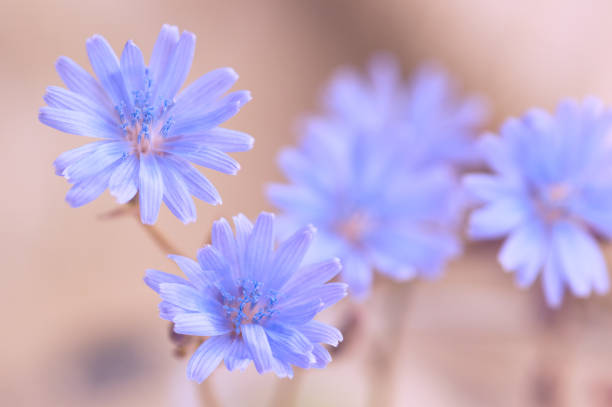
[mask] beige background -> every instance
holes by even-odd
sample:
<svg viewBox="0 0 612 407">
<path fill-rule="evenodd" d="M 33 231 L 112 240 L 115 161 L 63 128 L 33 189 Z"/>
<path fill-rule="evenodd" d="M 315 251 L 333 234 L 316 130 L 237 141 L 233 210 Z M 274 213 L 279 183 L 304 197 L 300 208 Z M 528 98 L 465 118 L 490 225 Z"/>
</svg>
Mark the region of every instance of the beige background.
<svg viewBox="0 0 612 407">
<path fill-rule="evenodd" d="M 146 267 L 176 271 L 137 222 L 130 218 L 101 221 L 97 216 L 117 206 L 107 194 L 83 208 L 71 209 L 63 200 L 69 185 L 52 171 L 55 156 L 88 140 L 43 127 L 36 119 L 45 86 L 61 84 L 52 64 L 59 55 L 67 55 L 88 68 L 84 40 L 93 33 L 103 34 L 118 52 L 128 38 L 135 40 L 148 58 L 161 24 L 167 22 L 196 33 L 198 40 L 190 81 L 214 67 L 233 66 L 241 76 L 237 87 L 251 90 L 254 98 L 232 122 L 230 127 L 251 133 L 257 140 L 253 151 L 236 155 L 243 167 L 237 177 L 210 175 L 226 203 L 217 209 L 198 202 L 198 222 L 185 227 L 164 208 L 158 225 L 184 253 L 194 254 L 214 219 L 242 211 L 251 217 L 267 207 L 261 188 L 268 181 L 282 179 L 273 162 L 277 150 L 294 139 L 293 125 L 300 114 L 316 109 L 320 91 L 335 67 L 342 64 L 363 64 L 372 52 L 383 49 L 398 53 L 407 73 L 421 60 L 433 59 L 447 66 L 468 90 L 487 96 L 494 115 L 489 127 L 494 130 L 505 116 L 518 114 L 533 105 L 551 108 L 559 98 L 595 94 L 612 103 L 612 4 L 605 0 L 569 1 L 411 0 L 333 1 L 198 1 L 172 2 L 129 1 L 28 1 L 2 0 L 0 34 L 0 179 L 3 191 L 0 206 L 1 282 L 0 406 L 188 406 L 195 388 L 184 379 L 184 362 L 172 358 L 166 324 L 156 316 L 157 297 L 141 282 Z M 396 406 L 612 406 L 611 298 L 567 302 L 560 314 L 542 313 L 536 289 L 521 292 L 514 287 L 511 276 L 503 274 L 495 262 L 496 243 L 469 245 L 464 258 L 452 264 L 443 280 L 406 284 L 408 298 L 405 330 L 395 355 L 393 398 Z M 364 334 L 355 339 L 327 370 L 308 372 L 301 384 L 299 406 L 364 406 L 368 397 L 368 382 L 374 363 L 367 350 L 379 322 L 371 311 L 362 327 Z M 220 369 L 211 380 L 226 405 L 265 405 L 278 382 L 272 375 L 230 374 Z M 325 318 L 337 320 L 349 301 Z M 362 305 L 370 311 L 381 305 L 374 300 Z"/>
</svg>

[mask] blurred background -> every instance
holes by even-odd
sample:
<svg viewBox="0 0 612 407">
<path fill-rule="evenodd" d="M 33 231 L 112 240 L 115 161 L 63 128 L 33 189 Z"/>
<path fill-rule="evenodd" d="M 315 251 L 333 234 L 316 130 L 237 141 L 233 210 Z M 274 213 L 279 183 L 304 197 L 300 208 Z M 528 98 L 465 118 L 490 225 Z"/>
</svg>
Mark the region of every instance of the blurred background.
<svg viewBox="0 0 612 407">
<path fill-rule="evenodd" d="M 185 379 L 186 360 L 174 358 L 166 324 L 157 315 L 158 297 L 141 282 L 146 268 L 178 271 L 132 217 L 101 220 L 99 215 L 117 207 L 109 194 L 79 209 L 71 209 L 63 199 L 69 185 L 53 173 L 52 162 L 60 153 L 90 141 L 45 127 L 36 120 L 46 85 L 61 85 L 53 66 L 57 56 L 67 55 L 89 70 L 84 41 L 95 32 L 104 35 L 119 53 L 127 39 L 133 39 L 148 57 L 162 23 L 171 23 L 195 33 L 199 37 L 189 83 L 211 69 L 231 65 L 241 76 L 237 87 L 251 90 L 254 98 L 227 127 L 251 133 L 257 140 L 253 151 L 235 155 L 243 168 L 235 178 L 205 171 L 223 195 L 224 206 L 215 208 L 198 201 L 198 221 L 185 227 L 163 207 L 158 226 L 182 252 L 192 257 L 206 238 L 212 220 L 242 212 L 251 217 L 268 207 L 262 188 L 267 182 L 283 180 L 274 162 L 278 149 L 295 141 L 295 123 L 302 113 L 316 111 L 324 85 L 337 66 L 350 64 L 362 66 L 373 52 L 387 50 L 397 54 L 407 75 L 424 59 L 445 66 L 467 91 L 487 97 L 493 114 L 487 128 L 495 131 L 503 119 L 535 105 L 551 109 L 560 98 L 594 94 L 612 103 L 612 3 L 606 0 L 544 0 L 536 1 L 442 0 L 180 1 L 0 1 L 0 37 L 0 129 L 2 197 L 0 203 L 1 282 L 0 406 L 197 406 L 197 387 Z M 575 300 L 568 297 L 560 312 L 546 312 L 541 304 L 539 283 L 526 292 L 516 289 L 511 275 L 503 274 L 495 259 L 499 243 L 467 244 L 465 256 L 451 264 L 443 278 L 435 281 L 416 281 L 405 284 L 405 323 L 392 368 L 389 405 L 403 406 L 612 406 L 612 300 L 608 297 Z M 371 402 L 369 381 L 377 366 L 367 347 L 382 341 L 374 313 L 386 296 L 374 294 L 362 307 L 366 312 L 358 330 L 326 370 L 311 370 L 300 377 L 299 406 L 364 406 Z M 210 380 L 225 405 L 265 406 L 279 385 L 289 386 L 272 375 L 257 376 L 252 367 L 244 375 L 219 369 Z M 351 300 L 323 318 L 340 323 Z M 610 248 L 604 249 L 611 265 Z"/>
</svg>

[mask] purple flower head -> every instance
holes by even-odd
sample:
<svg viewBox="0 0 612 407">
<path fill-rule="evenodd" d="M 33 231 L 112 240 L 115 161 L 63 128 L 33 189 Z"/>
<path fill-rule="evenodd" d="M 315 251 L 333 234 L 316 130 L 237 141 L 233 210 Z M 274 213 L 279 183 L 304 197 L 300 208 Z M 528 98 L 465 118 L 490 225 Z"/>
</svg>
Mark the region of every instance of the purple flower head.
<svg viewBox="0 0 612 407">
<path fill-rule="evenodd" d="M 601 295 L 609 290 L 609 282 L 605 261 L 596 241 L 596 236 L 612 238 L 612 112 L 604 108 L 598 100 L 588 99 L 583 102 L 562 101 L 553 115 L 537 109 L 529 111 L 521 118 L 508 120 L 501 129 L 500 137 L 489 135 L 482 139 L 480 146 L 487 162 L 496 174 L 475 174 L 466 176 L 464 182 L 467 188 L 483 206 L 472 213 L 469 225 L 469 234 L 475 239 L 491 239 L 507 236 L 498 258 L 505 271 L 515 271 L 518 284 L 523 287 L 530 286 L 541 273 L 543 288 L 548 304 L 557 308 L 562 302 L 565 284 L 575 296 L 586 297 L 593 291 Z"/>
<path fill-rule="evenodd" d="M 460 97 L 457 86 L 444 70 L 433 64 L 426 64 L 420 67 L 410 82 L 403 81 L 399 62 L 390 54 L 380 54 L 371 59 L 367 76 L 363 76 L 353 69 L 342 69 L 334 77 L 325 96 L 326 105 L 330 113 L 325 120 L 340 121 L 354 132 L 361 133 L 385 134 L 397 138 L 396 143 L 403 144 L 405 158 L 413 165 L 447 164 L 458 165 L 473 164 L 479 160 L 474 147 L 474 138 L 486 117 L 486 105 L 479 97 Z"/>
<path fill-rule="evenodd" d="M 433 276 L 440 272 L 449 258 L 459 253 L 460 245 L 455 233 L 460 206 L 457 199 L 458 187 L 454 174 L 448 167 L 431 165 L 417 168 L 405 157 L 406 151 L 385 134 L 354 131 L 352 122 L 316 120 L 309 123 L 298 147 L 283 150 L 279 156 L 279 164 L 291 185 L 273 184 L 268 188 L 269 200 L 282 211 L 281 228 L 291 230 L 301 224 L 312 223 L 319 230 L 312 252 L 312 260 L 336 256 L 341 258 L 343 265 L 342 278 L 349 284 L 352 294 L 360 299 L 369 293 L 374 269 L 397 280 L 405 280 L 417 274 Z"/>
<path fill-rule="evenodd" d="M 347 289 L 345 283 L 326 283 L 340 272 L 341 267 L 338 258 L 304 266 L 300 266 L 315 232 L 312 226 L 302 228 L 274 249 L 275 233 L 273 214 L 261 213 L 254 225 L 243 215 L 234 216 L 235 237 L 228 222 L 224 219 L 215 222 L 212 231 L 212 244 L 200 249 L 197 256 L 198 262 L 179 256 L 170 256 L 186 275 L 187 279 L 155 270 L 148 270 L 144 281 L 161 296 L 160 317 L 173 322 L 175 333 L 208 337 L 191 358 L 186 372 L 190 379 L 202 383 L 223 360 L 229 370 L 244 369 L 252 360 L 259 374 L 271 370 L 281 377 L 293 377 L 292 365 L 304 368 L 324 368 L 332 359 L 322 343 L 336 346 L 343 338 L 336 328 L 313 320 L 316 314 L 343 298 Z"/>
<path fill-rule="evenodd" d="M 156 223 L 162 200 L 183 223 L 193 222 L 197 217 L 192 195 L 213 205 L 222 203 L 216 188 L 191 163 L 233 175 L 240 169 L 239 164 L 225 153 L 250 150 L 253 144 L 252 137 L 244 133 L 217 127 L 234 115 L 251 98 L 248 91 L 238 91 L 224 95 L 238 79 L 237 74 L 231 68 L 222 68 L 207 73 L 177 95 L 190 70 L 195 48 L 195 35 L 186 31 L 179 35 L 178 27 L 163 25 L 147 67 L 139 49 L 132 41 L 128 41 L 119 60 L 104 37 L 96 35 L 87 40 L 87 51 L 96 79 L 67 57 L 60 57 L 55 66 L 67 89 L 52 86 L 48 88 L 44 98 L 48 106 L 40 109 L 39 120 L 50 127 L 72 134 L 103 139 L 63 153 L 54 162 L 56 173 L 63 176 L 73 185 L 65 198 L 71 206 L 78 207 L 96 199 L 107 187 L 120 203 L 127 203 L 138 193 L 142 223 Z"/>
</svg>

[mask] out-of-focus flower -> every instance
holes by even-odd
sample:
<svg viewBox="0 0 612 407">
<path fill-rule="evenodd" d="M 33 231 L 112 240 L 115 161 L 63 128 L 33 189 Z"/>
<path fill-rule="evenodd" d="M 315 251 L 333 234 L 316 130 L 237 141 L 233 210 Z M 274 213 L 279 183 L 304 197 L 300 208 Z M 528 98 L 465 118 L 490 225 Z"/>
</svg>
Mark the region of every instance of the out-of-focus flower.
<svg viewBox="0 0 612 407">
<path fill-rule="evenodd" d="M 444 70 L 434 64 L 425 64 L 420 67 L 410 82 L 402 81 L 400 65 L 394 57 L 388 54 L 379 54 L 371 60 L 368 77 L 364 77 L 354 70 L 347 68 L 340 70 L 334 77 L 326 94 L 325 101 L 330 114 L 324 120 L 338 121 L 358 133 L 371 133 L 396 137 L 395 143 L 403 144 L 405 160 L 409 160 L 412 165 L 428 165 L 432 164 L 455 165 L 475 164 L 478 160 L 477 152 L 474 145 L 474 137 L 482 126 L 487 114 L 486 105 L 482 99 L 476 96 L 462 97 L 458 91 L 458 87 Z"/>
<path fill-rule="evenodd" d="M 254 225 L 243 215 L 234 216 L 235 238 L 228 222 L 223 218 L 213 224 L 212 243 L 198 251 L 198 262 L 179 256 L 170 256 L 186 275 L 187 279 L 155 270 L 148 270 L 144 281 L 161 296 L 160 317 L 174 322 L 175 333 L 208 337 L 191 358 L 186 371 L 190 379 L 202 383 L 223 359 L 228 370 L 243 369 L 253 360 L 258 373 L 273 371 L 280 377 L 293 377 L 292 365 L 304 368 L 324 368 L 332 359 L 322 343 L 336 346 L 343 338 L 336 328 L 314 320 L 316 314 L 343 298 L 348 290 L 345 283 L 326 283 L 340 272 L 341 266 L 338 258 L 301 267 L 302 261 L 315 232 L 312 226 L 303 227 L 274 250 L 275 231 L 273 214 L 261 213 Z"/>
<path fill-rule="evenodd" d="M 588 99 L 583 102 L 565 101 L 560 103 L 554 115 L 536 109 L 529 111 L 521 118 L 508 120 L 501 129 L 501 137 L 487 135 L 482 140 L 480 146 L 487 163 L 495 171 L 495 175 L 475 174 L 466 176 L 464 182 L 469 192 L 485 206 L 472 212 L 469 224 L 469 235 L 475 239 L 493 239 L 507 236 L 498 258 L 505 270 L 515 272 L 518 284 L 523 287 L 530 286 L 541 273 L 544 292 L 549 305 L 555 307 L 561 305 L 565 284 L 575 296 L 586 297 L 593 291 L 601 295 L 609 290 L 609 281 L 605 262 L 594 235 L 612 238 L 612 113 L 597 100 Z"/>
<path fill-rule="evenodd" d="M 449 258 L 459 253 L 460 245 L 455 233 L 462 203 L 451 155 L 460 162 L 467 160 L 471 134 L 480 110 L 473 101 L 457 102 L 447 88 L 448 82 L 442 74 L 427 70 L 418 75 L 412 87 L 401 83 L 397 63 L 388 57 L 377 57 L 372 64 L 368 81 L 351 71 L 343 71 L 334 78 L 326 94 L 327 114 L 307 120 L 299 147 L 282 150 L 279 156 L 279 165 L 291 184 L 269 186 L 268 195 L 272 203 L 282 210 L 281 226 L 290 230 L 301 224 L 312 223 L 320 230 L 314 243 L 313 258 L 338 255 L 343 263 L 343 279 L 348 282 L 353 296 L 364 297 L 369 291 L 374 269 L 396 279 L 407 279 L 418 273 L 431 276 L 439 273 Z"/>
<path fill-rule="evenodd" d="M 67 57 L 60 57 L 56 64 L 57 71 L 68 89 L 53 86 L 48 88 L 44 98 L 48 106 L 40 109 L 39 119 L 42 123 L 67 133 L 103 139 L 63 153 L 54 163 L 57 174 L 63 176 L 73 185 L 65 198 L 71 206 L 78 207 L 96 199 L 107 187 L 120 204 L 128 202 L 138 193 L 142 223 L 156 223 L 162 199 L 175 216 L 185 223 L 196 220 L 196 211 L 191 195 L 215 205 L 222 201 L 216 189 L 190 162 L 228 174 L 235 174 L 241 166 L 225 152 L 245 151 L 252 148 L 253 140 L 248 134 L 217 127 L 236 113 L 251 98 L 248 91 L 238 91 L 224 95 L 238 79 L 237 74 L 230 68 L 217 69 L 204 75 L 176 96 L 190 70 L 195 48 L 195 35 L 185 31 L 180 35 L 177 27 L 164 25 L 155 44 L 149 65 L 145 65 L 142 53 L 132 41 L 128 41 L 119 60 L 104 37 L 96 35 L 87 40 L 87 51 L 96 79 Z"/>
</svg>

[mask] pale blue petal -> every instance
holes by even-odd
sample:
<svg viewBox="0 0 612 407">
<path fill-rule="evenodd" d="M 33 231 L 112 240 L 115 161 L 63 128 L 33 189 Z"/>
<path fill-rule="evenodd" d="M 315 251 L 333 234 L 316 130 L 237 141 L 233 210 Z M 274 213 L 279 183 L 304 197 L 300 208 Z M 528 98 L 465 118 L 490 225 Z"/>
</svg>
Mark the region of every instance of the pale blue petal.
<svg viewBox="0 0 612 407">
<path fill-rule="evenodd" d="M 553 257 L 554 256 L 549 256 L 547 263 L 546 263 L 543 271 L 542 280 L 543 288 L 546 300 L 549 306 L 556 308 L 558 308 L 562 303 L 564 287 L 563 288 L 562 270 L 560 270 Z"/>
<path fill-rule="evenodd" d="M 55 160 L 53 164 L 55 168 L 55 175 L 63 175 L 65 169 L 70 166 L 86 158 L 93 152 L 100 148 L 105 144 L 115 142 L 110 140 L 103 140 L 86 144 L 86 145 L 67 151 L 63 153 Z"/>
<path fill-rule="evenodd" d="M 201 384 L 218 366 L 227 354 L 232 341 L 229 335 L 210 337 L 201 345 L 198 348 L 189 361 L 187 368 L 187 377 L 191 380 Z"/>
<path fill-rule="evenodd" d="M 154 46 L 149 65 L 149 68 L 153 77 L 154 86 L 157 86 L 158 81 L 163 77 L 177 43 L 179 39 L 179 31 L 177 27 L 164 24 L 161 30 Z"/>
<path fill-rule="evenodd" d="M 218 107 L 216 107 L 212 110 L 207 112 L 199 112 L 192 115 L 186 115 L 182 116 L 178 115 L 175 117 L 176 123 L 170 130 L 169 136 L 180 135 L 198 135 L 216 127 L 234 116 L 240 109 L 244 105 L 251 99 L 249 91 L 237 91 L 230 94 L 217 103 Z"/>
<path fill-rule="evenodd" d="M 296 304 L 290 304 L 285 308 L 278 308 L 279 312 L 274 317 L 276 321 L 296 325 L 302 325 L 312 320 L 316 315 L 318 313 L 325 308 L 325 304 L 317 298 L 307 302 L 303 302 Z"/>
<path fill-rule="evenodd" d="M 229 320 L 222 315 L 218 315 L 211 313 L 184 313 L 177 315 L 173 320 L 174 324 L 174 332 L 187 335 L 206 336 L 213 336 L 226 334 L 232 331 L 232 326 Z M 164 283 L 161 286 L 163 291 Z"/>
<path fill-rule="evenodd" d="M 140 158 L 139 179 L 139 197 L 141 221 L 146 224 L 154 224 L 157 220 L 163 196 L 164 186 L 161 172 L 156 159 L 152 154 L 141 154 Z"/>
<path fill-rule="evenodd" d="M 468 231 L 471 238 L 476 239 L 489 239 L 502 237 L 521 224 L 525 219 L 528 214 L 528 209 L 515 199 L 502 199 L 486 205 L 482 208 L 475 210 L 470 217 Z"/>
<path fill-rule="evenodd" d="M 554 227 L 552 233 L 552 248 L 557 259 L 557 264 L 564 276 L 564 279 L 570 287 L 574 295 L 584 297 L 590 294 L 592 288 L 596 288 L 598 293 L 606 293 L 609 288 L 608 276 L 604 258 L 595 240 L 586 232 L 580 228 L 568 222 L 559 222 Z"/>
<path fill-rule="evenodd" d="M 95 35 L 87 40 L 86 46 L 91 65 L 98 79 L 108 94 L 115 105 L 120 107 L 124 104 L 129 112 L 131 109 L 131 99 L 128 94 L 117 57 L 108 42 L 101 35 Z"/>
<path fill-rule="evenodd" d="M 239 370 L 244 371 L 247 367 L 251 361 L 249 351 L 241 337 L 236 336 L 233 340 L 230 348 L 225 358 L 225 365 L 229 371 Z"/>
<path fill-rule="evenodd" d="M 79 207 L 92 201 L 102 194 L 108 186 L 109 180 L 117 164 L 117 161 L 95 175 L 91 177 L 82 180 L 74 185 L 68 192 L 66 196 L 66 201 L 73 207 Z"/>
<path fill-rule="evenodd" d="M 88 137 L 116 139 L 123 136 L 123 131 L 119 125 L 109 123 L 99 116 L 95 116 L 84 112 L 48 107 L 42 107 L 39 111 L 39 120 L 44 124 L 66 133 L 84 136 Z"/>
<path fill-rule="evenodd" d="M 187 112 L 189 113 L 195 110 L 202 111 L 208 107 L 232 87 L 238 78 L 238 76 L 232 68 L 220 68 L 209 72 L 199 78 L 178 95 L 174 107 L 176 111 Z"/>
<path fill-rule="evenodd" d="M 166 301 L 186 311 L 200 311 L 200 297 L 201 295 L 194 287 L 183 284 L 169 283 L 161 283 L 159 293 L 162 300 Z"/>
<path fill-rule="evenodd" d="M 102 171 L 112 164 L 123 158 L 129 149 L 129 144 L 125 142 L 117 142 L 101 144 L 96 150 L 92 152 L 86 157 L 74 163 L 66 168 L 63 172 L 63 176 L 71 182 L 77 182 L 93 176 Z"/>
<path fill-rule="evenodd" d="M 109 181 L 109 189 L 111 194 L 116 198 L 118 203 L 123 204 L 128 202 L 135 196 L 138 191 L 139 177 L 138 179 L 139 169 L 139 161 L 134 154 L 130 154 L 120 163 L 114 171 Z"/>
<path fill-rule="evenodd" d="M 186 78 L 191 67 L 195 48 L 195 35 L 186 31 L 181 34 L 178 43 L 177 43 L 165 69 L 163 77 L 158 78 L 158 82 L 154 92 L 153 100 L 172 100 L 182 85 Z"/>
<path fill-rule="evenodd" d="M 202 145 L 216 149 L 225 152 L 237 152 L 248 151 L 253 147 L 254 141 L 253 137 L 245 133 L 218 127 L 205 131 L 198 135 L 178 136 L 167 138 L 166 144 L 185 142 L 189 145 Z"/>
<path fill-rule="evenodd" d="M 282 309 L 294 307 L 300 304 L 310 303 L 314 299 L 318 299 L 323 305 L 323 309 L 324 309 L 334 304 L 346 296 L 348 292 L 348 286 L 344 283 L 329 283 L 323 285 L 307 289 L 289 291 L 285 293 L 286 295 L 277 305 L 278 309 Z"/>
<path fill-rule="evenodd" d="M 145 68 L 146 70 L 144 59 L 142 53 L 138 47 L 131 40 L 126 43 L 121 57 L 120 66 L 128 93 L 133 101 L 134 93 L 145 89 Z"/>
<path fill-rule="evenodd" d="M 271 369 L 273 357 L 266 333 L 263 327 L 257 324 L 245 324 L 241 326 L 241 332 L 245 343 L 249 351 L 258 373 L 262 373 Z"/>
<path fill-rule="evenodd" d="M 543 268 L 548 252 L 547 247 L 545 231 L 540 223 L 536 221 L 532 221 L 524 224 L 516 228 L 509 236 L 504 243 L 498 255 L 498 259 L 503 268 L 508 271 L 518 270 L 522 270 L 520 280 L 524 283 L 528 281 L 533 281 L 537 275 L 538 271 Z"/>
<path fill-rule="evenodd" d="M 107 108 L 103 105 L 77 93 L 60 87 L 50 86 L 47 89 L 44 99 L 48 106 L 54 108 L 70 110 L 82 112 L 92 116 L 96 116 L 109 123 L 111 127 L 115 126 L 118 122 L 118 118 L 114 112 L 109 112 Z"/>
<path fill-rule="evenodd" d="M 195 205 L 187 187 L 180 173 L 174 171 L 171 166 L 165 166 L 162 172 L 164 187 L 163 201 L 174 215 L 185 224 L 196 221 L 196 210 Z M 159 161 L 163 163 L 164 159 Z"/>
<path fill-rule="evenodd" d="M 159 150 L 169 153 L 174 154 L 184 159 L 205 167 L 227 174 L 235 175 L 240 168 L 240 164 L 235 160 L 222 151 L 213 148 L 201 146 L 197 144 L 182 142 L 177 142 L 173 143 L 164 143 Z"/>
<path fill-rule="evenodd" d="M 184 279 L 176 275 L 167 273 L 152 269 L 148 269 L 144 278 L 145 283 L 157 293 L 159 294 L 160 290 L 160 285 L 164 283 L 183 284 L 188 285 L 189 283 Z"/>
<path fill-rule="evenodd" d="M 280 288 L 287 282 L 298 269 L 311 243 L 316 229 L 310 225 L 298 231 L 291 237 L 280 244 L 275 253 L 268 279 L 268 283 L 274 288 Z"/>
<path fill-rule="evenodd" d="M 268 270 L 271 259 L 274 243 L 275 234 L 274 229 L 274 214 L 263 212 L 258 216 L 246 246 L 245 259 L 245 263 L 248 273 L 247 278 L 251 278 L 257 281 L 262 281 L 265 274 Z"/>
<path fill-rule="evenodd" d="M 298 272 L 292 276 L 290 280 L 282 287 L 282 292 L 292 292 L 296 290 L 300 290 L 318 286 L 327 282 L 339 274 L 342 269 L 341 261 L 335 257 L 334 259 L 329 260 L 306 266 L 300 268 Z"/>
<path fill-rule="evenodd" d="M 231 294 L 235 294 L 237 290 L 236 284 L 233 280 L 230 267 L 225 258 L 211 245 L 206 245 L 198 251 L 197 256 L 201 268 L 206 271 L 212 271 L 216 277 L 216 279 L 221 285 L 224 290 Z"/>
<path fill-rule="evenodd" d="M 336 328 L 330 325 L 317 321 L 311 321 L 306 324 L 299 327 L 300 331 L 313 343 L 325 343 L 336 347 L 343 339 L 342 333 Z"/>
<path fill-rule="evenodd" d="M 201 291 L 203 291 L 211 285 L 213 284 L 213 275 L 210 273 L 201 269 L 200 265 L 195 261 L 186 257 L 178 255 L 168 255 L 169 258 L 175 262 L 190 282 L 192 284 Z"/>
<path fill-rule="evenodd" d="M 342 278 L 349 286 L 351 294 L 358 299 L 363 299 L 369 292 L 369 291 L 373 277 L 373 272 L 370 266 L 365 261 L 361 259 L 355 254 L 351 254 L 342 259 L 343 266 L 342 271 Z"/>
<path fill-rule="evenodd" d="M 165 158 L 165 165 L 170 166 L 177 172 L 181 174 L 182 178 L 191 194 L 197 198 L 212 205 L 222 204 L 221 198 L 218 192 L 214 186 L 209 180 L 190 164 L 185 160 L 179 157 L 173 157 L 169 156 Z"/>
<path fill-rule="evenodd" d="M 68 89 L 90 100 L 91 102 L 99 104 L 101 108 L 104 108 L 109 116 L 115 117 L 115 112 L 113 103 L 99 82 L 85 70 L 68 57 L 61 56 L 56 62 L 56 69 L 60 77 Z"/>
<path fill-rule="evenodd" d="M 323 346 L 319 344 L 315 344 L 313 348 L 312 353 L 315 358 L 315 362 L 310 366 L 316 368 L 322 368 L 326 367 L 328 363 L 332 362 L 332 358 L 330 354 Z"/>
<path fill-rule="evenodd" d="M 236 281 L 240 278 L 239 269 L 239 263 L 235 239 L 233 235 L 231 227 L 225 218 L 221 218 L 220 220 L 214 222 L 212 230 L 211 239 L 212 244 L 215 248 L 228 262 L 231 268 L 232 278 Z"/>
</svg>

